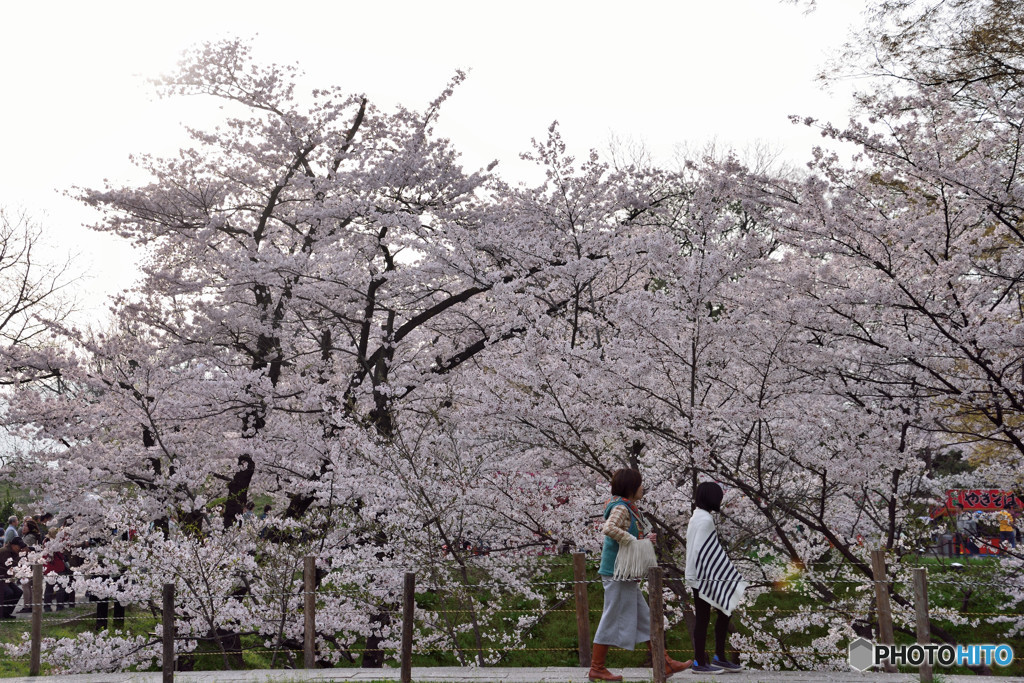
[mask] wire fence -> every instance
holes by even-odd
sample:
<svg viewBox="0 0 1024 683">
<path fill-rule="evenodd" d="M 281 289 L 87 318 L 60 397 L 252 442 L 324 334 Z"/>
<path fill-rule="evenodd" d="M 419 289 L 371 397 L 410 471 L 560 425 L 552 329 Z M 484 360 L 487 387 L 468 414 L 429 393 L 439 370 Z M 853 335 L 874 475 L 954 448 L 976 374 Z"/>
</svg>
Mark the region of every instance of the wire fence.
<svg viewBox="0 0 1024 683">
<path fill-rule="evenodd" d="M 371 657 L 377 662 L 399 660 L 404 683 L 411 680 L 412 656 L 451 655 L 479 666 L 512 652 L 574 654 L 582 667 L 592 664 L 590 624 L 603 610 L 590 606 L 590 587 L 607 579 L 593 574 L 594 562 L 577 553 L 572 556 L 573 579 L 530 580 L 527 585 L 554 593 L 554 604 L 535 607 L 488 604 L 417 606 L 417 596 L 451 593 L 453 588 L 477 593 L 515 590 L 509 584 L 485 580 L 468 585 L 432 582 L 417 586 L 417 573 L 402 566 L 404 580 L 402 597 L 383 605 L 357 590 L 318 584 L 315 558 L 305 558 L 301 590 L 254 594 L 247 593 L 219 596 L 239 603 L 275 600 L 284 604 L 286 611 L 271 618 L 250 615 L 237 621 L 234 633 L 222 622 L 223 631 L 188 632 L 188 620 L 183 618 L 184 604 L 177 604 L 174 584 L 164 584 L 162 595 L 149 600 L 151 615 L 126 615 L 124 607 L 111 600 L 94 601 L 95 615 L 60 615 L 61 608 L 81 606 L 84 601 L 68 591 L 44 600 L 42 566 L 35 566 L 24 604 L 31 610 L 30 628 L 21 650 L 9 658 L 28 662 L 30 675 L 40 674 L 45 632 L 72 629 L 93 621 L 95 631 L 140 628 L 138 649 L 161 655 L 164 681 L 171 681 L 184 658 L 195 656 L 198 643 L 214 643 L 218 648 L 208 653 L 241 659 L 244 654 L 287 659 L 289 664 L 313 668 L 340 658 Z M 933 623 L 968 619 L 1021 618 L 1018 612 L 956 610 L 948 607 L 928 607 L 928 586 L 987 587 L 1006 588 L 1004 583 L 967 576 L 928 578 L 926 570 L 914 570 L 912 580 L 887 574 L 883 551 L 872 552 L 873 577 L 820 577 L 806 571 L 795 579 L 815 585 L 874 592 L 874 601 L 866 604 L 862 593 L 846 602 L 795 607 L 741 607 L 741 612 L 754 618 L 783 618 L 824 614 L 865 623 L 877 632 L 877 642 L 894 644 L 894 618 L 903 629 L 916 627 L 918 643 L 930 643 Z M 401 647 L 386 646 L 385 639 L 369 640 L 361 646 L 327 637 L 318 629 L 317 612 L 331 597 L 364 600 L 373 618 L 401 636 Z M 570 647 L 545 647 L 543 643 L 500 644 L 479 637 L 480 621 L 496 618 L 542 619 L 555 614 L 576 616 L 576 644 Z M 662 569 L 654 567 L 646 579 L 651 611 L 651 658 L 655 681 L 665 681 L 665 654 L 687 655 L 682 649 L 667 649 L 664 634 L 665 614 L 666 578 Z M 415 630 L 444 621 L 470 621 L 477 630 L 475 642 L 444 644 L 429 641 L 413 646 Z M 845 657 L 843 650 L 830 653 L 819 648 L 789 646 L 773 649 L 769 646 L 759 650 L 729 650 L 736 656 L 797 658 Z M 894 606 L 891 599 L 900 588 L 914 592 L 911 601 L 903 598 Z M 262 645 L 242 647 L 242 635 L 262 639 Z M 3 620 L 0 627 L 24 628 L 25 621 Z M 669 610 L 687 610 L 689 606 L 674 598 Z M 296 630 L 296 616 L 301 616 L 301 633 Z M 279 638 L 286 627 L 290 635 L 285 641 Z M 777 582 L 767 578 L 762 583 L 765 587 Z M 351 605 L 346 608 L 354 613 L 362 609 Z M 667 581 L 680 581 L 682 577 L 670 576 Z M 187 631 L 178 633 L 179 622 Z"/>
</svg>

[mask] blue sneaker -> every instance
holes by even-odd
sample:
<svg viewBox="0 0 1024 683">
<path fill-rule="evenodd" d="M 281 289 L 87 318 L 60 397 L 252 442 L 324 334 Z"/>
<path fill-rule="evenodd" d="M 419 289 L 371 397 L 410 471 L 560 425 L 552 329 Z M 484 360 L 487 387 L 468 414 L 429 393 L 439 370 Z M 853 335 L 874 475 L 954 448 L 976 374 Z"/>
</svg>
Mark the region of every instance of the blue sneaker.
<svg viewBox="0 0 1024 683">
<path fill-rule="evenodd" d="M 727 660 L 723 660 L 715 656 L 712 660 L 711 665 L 720 668 L 725 673 L 737 673 L 745 669 L 741 664 L 731 662 Z"/>
<path fill-rule="evenodd" d="M 695 674 L 716 675 L 722 673 L 724 671 L 721 667 L 711 664 L 698 664 L 695 659 L 690 671 Z"/>
</svg>

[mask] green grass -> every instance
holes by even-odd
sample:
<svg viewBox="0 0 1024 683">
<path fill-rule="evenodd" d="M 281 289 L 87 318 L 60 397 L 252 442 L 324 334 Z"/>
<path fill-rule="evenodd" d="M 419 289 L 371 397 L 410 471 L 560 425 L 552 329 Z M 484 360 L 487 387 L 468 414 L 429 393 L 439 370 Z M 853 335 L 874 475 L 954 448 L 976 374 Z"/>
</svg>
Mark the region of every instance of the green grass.
<svg viewBox="0 0 1024 683">
<path fill-rule="evenodd" d="M 952 567 L 947 558 L 922 558 L 907 562 L 911 566 L 924 566 L 928 568 L 930 609 L 947 608 L 962 613 L 976 613 L 980 623 L 976 626 L 954 626 L 946 621 L 939 621 L 939 625 L 949 631 L 958 642 L 966 644 L 1005 643 L 1014 646 L 1016 660 L 1010 667 L 993 667 L 994 672 L 1000 675 L 1024 676 L 1024 648 L 1018 639 L 1015 643 L 1008 638 L 1006 625 L 993 622 L 994 617 L 986 615 L 1002 611 L 1000 605 L 1002 598 L 997 586 L 987 585 L 995 582 L 992 573 L 992 563 L 1001 561 L 997 557 L 987 558 L 973 558 L 965 563 L 966 558 L 954 559 L 964 565 L 961 569 Z M 971 674 L 970 670 L 965 667 L 942 668 L 944 674 Z M 977 581 L 978 585 L 972 586 L 972 581 Z M 910 642 L 909 636 L 905 641 Z"/>
<path fill-rule="evenodd" d="M 81 633 L 91 631 L 95 624 L 96 603 L 80 603 L 76 607 L 58 612 L 43 613 L 42 638 L 72 638 Z M 31 625 L 30 619 L 0 620 L 0 643 L 18 643 L 30 633 Z M 158 621 L 147 613 L 134 610 L 127 610 L 124 630 L 134 635 L 151 632 Z M 28 656 L 11 660 L 6 657 L 0 658 L 0 677 L 29 675 L 29 665 Z M 44 663 L 41 674 L 47 675 L 48 668 Z M 111 610 L 110 624 L 113 623 Z"/>
</svg>

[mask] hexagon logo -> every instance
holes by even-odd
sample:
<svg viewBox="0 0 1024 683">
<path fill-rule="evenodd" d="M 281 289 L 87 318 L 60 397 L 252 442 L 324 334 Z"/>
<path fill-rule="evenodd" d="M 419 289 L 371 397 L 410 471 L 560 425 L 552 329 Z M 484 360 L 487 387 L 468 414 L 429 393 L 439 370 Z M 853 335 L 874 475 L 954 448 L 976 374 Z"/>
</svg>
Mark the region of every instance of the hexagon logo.
<svg viewBox="0 0 1024 683">
<path fill-rule="evenodd" d="M 873 662 L 874 646 L 872 642 L 861 637 L 853 641 L 849 645 L 848 655 L 850 667 L 859 671 L 864 671 L 873 666 Z"/>
</svg>

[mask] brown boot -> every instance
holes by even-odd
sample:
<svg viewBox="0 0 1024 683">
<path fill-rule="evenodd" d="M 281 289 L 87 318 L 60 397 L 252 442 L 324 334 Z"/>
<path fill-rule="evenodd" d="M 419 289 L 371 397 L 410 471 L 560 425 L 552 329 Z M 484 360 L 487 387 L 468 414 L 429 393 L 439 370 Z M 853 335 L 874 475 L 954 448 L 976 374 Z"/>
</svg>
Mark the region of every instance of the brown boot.
<svg viewBox="0 0 1024 683">
<path fill-rule="evenodd" d="M 666 676 L 670 676 L 676 673 L 689 669 L 692 665 L 693 661 L 689 660 L 682 662 L 677 661 L 671 658 L 666 649 L 665 658 L 665 664 Z M 648 644 L 648 661 L 653 661 L 653 650 L 649 641 Z"/>
<path fill-rule="evenodd" d="M 672 659 L 666 651 L 665 660 L 666 658 L 666 676 L 670 676 L 674 674 L 689 669 L 692 665 L 694 660 L 688 660 L 684 662 L 680 662 Z"/>
<path fill-rule="evenodd" d="M 595 643 L 592 649 L 592 662 L 588 676 L 590 681 L 622 681 L 623 677 L 612 674 L 606 667 L 606 658 L 609 646 Z"/>
</svg>

